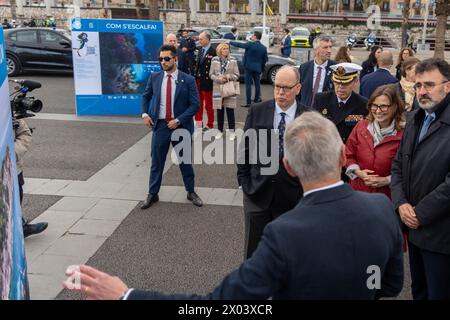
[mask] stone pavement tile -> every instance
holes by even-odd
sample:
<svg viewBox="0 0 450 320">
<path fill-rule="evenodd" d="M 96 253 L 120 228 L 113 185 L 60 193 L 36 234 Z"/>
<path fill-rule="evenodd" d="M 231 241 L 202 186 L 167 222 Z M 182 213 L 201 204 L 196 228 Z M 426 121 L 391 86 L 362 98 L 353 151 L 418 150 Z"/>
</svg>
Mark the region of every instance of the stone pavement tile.
<svg viewBox="0 0 450 320">
<path fill-rule="evenodd" d="M 73 181 L 66 186 L 55 193 L 56 195 L 76 197 L 91 197 L 92 194 L 95 190 L 95 184 L 87 182 L 88 181 Z"/>
<path fill-rule="evenodd" d="M 243 191 L 238 189 L 232 203 L 230 204 L 233 206 L 243 206 Z"/>
<path fill-rule="evenodd" d="M 179 190 L 184 190 L 184 187 L 174 186 L 161 186 L 161 188 L 159 194 L 158 193 L 160 201 L 169 202 L 171 202 L 174 198 L 177 193 L 181 191 Z"/>
<path fill-rule="evenodd" d="M 108 238 L 99 236 L 87 235 L 65 235 L 59 239 L 45 251 L 45 254 L 55 255 L 72 256 L 70 257 L 90 258 L 98 249 L 104 242 Z"/>
<path fill-rule="evenodd" d="M 52 211 L 65 211 L 86 212 L 88 211 L 100 200 L 96 198 L 78 197 L 65 197 L 59 201 L 49 209 Z"/>
<path fill-rule="evenodd" d="M 148 191 L 148 183 L 146 183 L 145 187 L 141 185 L 132 184 L 128 184 L 124 185 L 122 189 L 117 193 L 113 197 L 117 199 L 132 200 L 141 201 L 145 199 L 147 195 Z"/>
<path fill-rule="evenodd" d="M 191 201 L 187 200 L 187 193 L 184 187 L 181 187 L 176 193 L 173 198 L 171 202 L 176 203 L 191 203 Z"/>
<path fill-rule="evenodd" d="M 53 179 L 48 182 L 44 184 L 40 187 L 29 193 L 35 194 L 54 195 L 58 194 L 56 193 L 68 185 L 74 181 L 72 180 Z"/>
<path fill-rule="evenodd" d="M 236 189 L 232 189 L 214 188 L 211 192 L 211 193 L 208 199 L 208 204 L 215 205 L 230 205 L 233 201 L 237 192 L 237 190 Z"/>
<path fill-rule="evenodd" d="M 25 240 L 25 244 L 27 259 L 29 263 L 35 260 L 38 256 L 42 254 L 54 243 L 62 236 L 66 233 L 68 229 L 76 223 L 85 213 L 83 212 L 55 211 L 46 211 L 30 223 L 48 222 L 48 226 L 46 230 L 40 234 L 31 236 Z"/>
<path fill-rule="evenodd" d="M 122 221 L 128 214 L 131 211 L 138 205 L 138 201 L 117 200 L 107 199 L 101 199 L 95 206 L 90 209 L 84 217 L 86 219 L 109 220 Z"/>
<path fill-rule="evenodd" d="M 80 219 L 74 226 L 69 229 L 68 234 L 79 234 L 84 235 L 82 234 L 90 235 L 106 237 L 110 236 L 119 225 L 121 221 L 104 220 Z"/>
<path fill-rule="evenodd" d="M 61 283 L 67 278 L 64 274 L 58 275 L 34 275 L 32 274 L 28 275 L 30 294 L 31 300 L 52 300 L 56 298 L 56 297 L 63 288 Z"/>
<path fill-rule="evenodd" d="M 55 276 L 59 277 L 64 274 L 68 266 L 73 265 L 77 265 L 84 264 L 87 260 L 79 257 L 73 257 L 53 255 L 44 254 L 41 255 L 31 263 L 28 264 L 28 274 L 39 275 L 46 275 Z"/>
<path fill-rule="evenodd" d="M 104 198 L 113 198 L 123 187 L 123 183 L 117 182 L 105 182 L 97 184 L 96 183 L 94 190 L 90 195 L 91 197 Z"/>
<path fill-rule="evenodd" d="M 34 192 L 34 191 L 50 181 L 52 180 L 50 179 L 30 178 L 25 178 L 25 183 L 23 187 L 24 193 L 30 193 Z"/>
</svg>

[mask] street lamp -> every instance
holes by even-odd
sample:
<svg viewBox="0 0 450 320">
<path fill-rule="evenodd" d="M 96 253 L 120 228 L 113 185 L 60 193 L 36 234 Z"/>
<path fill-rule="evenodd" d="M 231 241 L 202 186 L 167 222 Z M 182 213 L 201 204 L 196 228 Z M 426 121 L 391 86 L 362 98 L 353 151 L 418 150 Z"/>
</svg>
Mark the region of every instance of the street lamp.
<svg viewBox="0 0 450 320">
<path fill-rule="evenodd" d="M 268 31 L 266 28 L 266 12 L 267 0 L 263 0 L 263 30 L 262 35 L 261 42 L 266 48 L 270 48 L 270 41 Z M 274 2 L 274 0 L 271 1 Z"/>
</svg>

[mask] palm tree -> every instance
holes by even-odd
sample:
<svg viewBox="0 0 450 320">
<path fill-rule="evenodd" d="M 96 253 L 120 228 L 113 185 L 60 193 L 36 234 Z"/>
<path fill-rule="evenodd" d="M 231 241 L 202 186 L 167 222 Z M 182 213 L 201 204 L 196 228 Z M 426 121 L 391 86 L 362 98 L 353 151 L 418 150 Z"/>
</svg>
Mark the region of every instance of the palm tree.
<svg viewBox="0 0 450 320">
<path fill-rule="evenodd" d="M 437 19 L 436 32 L 434 57 L 444 59 L 445 41 L 445 35 L 447 23 L 447 18 L 450 14 L 450 2 L 447 0 L 436 0 L 436 7 L 435 12 Z"/>
<path fill-rule="evenodd" d="M 157 0 L 149 0 L 149 12 L 148 19 L 151 20 L 160 20 L 159 7 L 159 1 Z"/>
<path fill-rule="evenodd" d="M 403 18 L 402 16 L 401 36 L 401 45 L 402 47 L 406 47 L 407 43 L 407 30 L 409 22 L 410 8 L 410 0 L 404 0 L 404 6 L 402 12 Z"/>
<path fill-rule="evenodd" d="M 17 18 L 16 9 L 17 5 L 16 0 L 10 0 L 11 15 L 13 20 L 16 20 Z"/>
</svg>

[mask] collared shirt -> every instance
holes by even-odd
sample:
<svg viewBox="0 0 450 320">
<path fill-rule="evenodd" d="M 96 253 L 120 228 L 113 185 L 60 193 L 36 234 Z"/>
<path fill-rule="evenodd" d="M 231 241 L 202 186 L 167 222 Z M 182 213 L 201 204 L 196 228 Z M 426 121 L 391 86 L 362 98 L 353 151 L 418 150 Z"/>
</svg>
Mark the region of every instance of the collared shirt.
<svg viewBox="0 0 450 320">
<path fill-rule="evenodd" d="M 284 112 L 286 115 L 285 114 L 285 119 L 286 127 L 293 120 L 294 120 L 297 107 L 297 105 L 295 101 L 288 109 L 289 110 L 284 111 L 279 107 L 277 103 L 276 102 L 275 108 L 275 112 L 273 126 L 274 129 L 277 129 L 280 121 L 281 121 L 282 117 L 281 117 L 280 113 Z"/>
<path fill-rule="evenodd" d="M 203 59 L 207 53 L 211 46 L 210 44 L 206 47 L 202 47 L 202 51 L 201 54 L 202 52 L 202 56 L 201 58 Z"/>
<path fill-rule="evenodd" d="M 164 71 L 164 76 L 161 87 L 161 95 L 160 102 L 159 119 L 165 119 L 166 117 L 166 93 L 167 87 L 168 73 Z M 175 101 L 174 101 L 176 86 L 178 75 L 178 70 L 174 71 L 176 72 L 171 73 L 172 79 L 171 78 L 172 84 L 171 88 L 172 102 L 172 117 L 175 118 L 173 107 Z"/>
<path fill-rule="evenodd" d="M 324 83 L 326 74 L 326 68 L 328 64 L 328 60 L 324 63 L 321 65 L 318 65 L 314 59 L 314 67 L 313 82 L 312 84 L 314 88 L 314 84 L 318 73 L 318 68 L 319 66 L 322 68 L 321 73 L 321 77 L 318 90 L 317 92 L 322 92 L 323 90 Z"/>
<path fill-rule="evenodd" d="M 338 105 L 340 102 L 343 102 L 345 105 L 350 98 L 352 94 L 350 94 L 350 96 L 345 100 L 343 100 L 338 97 L 337 96 L 338 101 Z"/>
<path fill-rule="evenodd" d="M 305 197 L 310 194 L 316 192 L 321 191 L 338 187 L 345 184 L 344 183 L 341 179 L 340 181 L 333 184 L 318 188 L 314 189 L 308 191 L 303 194 L 303 197 Z"/>
</svg>

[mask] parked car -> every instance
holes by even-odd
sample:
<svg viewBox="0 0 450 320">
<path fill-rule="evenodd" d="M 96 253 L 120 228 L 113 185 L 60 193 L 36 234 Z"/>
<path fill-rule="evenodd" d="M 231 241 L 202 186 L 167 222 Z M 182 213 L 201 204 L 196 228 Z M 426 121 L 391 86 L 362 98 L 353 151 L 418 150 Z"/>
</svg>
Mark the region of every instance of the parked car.
<svg viewBox="0 0 450 320">
<path fill-rule="evenodd" d="M 291 46 L 294 47 L 310 47 L 311 45 L 309 41 L 310 37 L 310 32 L 308 28 L 302 27 L 296 27 L 292 29 L 291 34 Z"/>
<path fill-rule="evenodd" d="M 255 31 L 258 31 L 262 33 L 263 35 L 263 31 L 264 29 L 262 26 L 259 26 L 255 27 L 250 31 L 247 32 L 246 40 L 249 41 L 250 41 Z M 271 28 L 266 26 L 265 29 L 266 30 L 269 36 L 269 42 L 270 46 L 273 46 L 275 42 L 275 35 Z"/>
<path fill-rule="evenodd" d="M 265 68 L 261 76 L 261 80 L 270 83 L 274 83 L 276 73 L 280 67 L 287 64 L 299 67 L 299 61 L 289 58 L 285 58 L 281 56 L 272 54 L 268 54 L 268 61 L 265 66 Z M 235 47 L 230 45 L 230 51 L 232 56 L 236 58 L 238 65 L 240 73 L 240 80 L 244 80 L 245 71 L 243 64 L 243 58 L 245 50 L 241 48 Z M 223 43 L 225 41 L 221 39 L 211 40 L 211 46 L 216 48 L 219 43 Z M 247 41 L 236 41 L 239 42 L 244 43 Z"/>
<path fill-rule="evenodd" d="M 43 28 L 17 28 L 4 30 L 4 35 L 6 47 L 6 59 L 8 76 L 17 76 L 20 72 L 31 70 L 48 71 L 73 72 L 72 52 L 71 37 L 69 32 L 61 29 Z"/>
<path fill-rule="evenodd" d="M 217 25 L 216 31 L 222 35 L 222 37 L 226 34 L 231 32 L 234 27 L 233 25 L 219 25 L 218 27 Z"/>
</svg>

